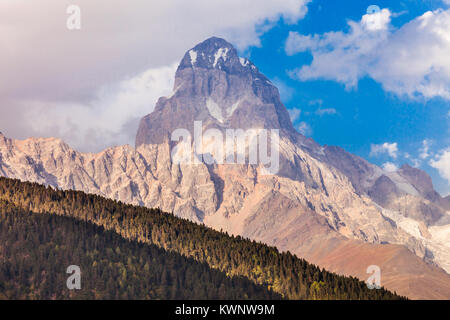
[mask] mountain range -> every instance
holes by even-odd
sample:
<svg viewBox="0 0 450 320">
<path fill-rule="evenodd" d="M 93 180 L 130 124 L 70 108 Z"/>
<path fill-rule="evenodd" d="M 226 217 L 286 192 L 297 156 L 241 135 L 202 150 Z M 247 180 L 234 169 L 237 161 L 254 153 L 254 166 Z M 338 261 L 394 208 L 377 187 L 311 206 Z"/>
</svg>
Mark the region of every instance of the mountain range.
<svg viewBox="0 0 450 320">
<path fill-rule="evenodd" d="M 31 138 L 24 140 L 9 139 L 0 133 L 0 176 L 45 184 L 58 189 L 72 189 L 100 195 L 131 204 L 160 209 L 216 229 L 273 245 L 282 251 L 289 251 L 333 272 L 368 279 L 367 266 L 376 265 L 381 268 L 381 282 L 383 286 L 402 295 L 417 299 L 450 299 L 450 197 L 443 198 L 434 190 L 431 179 L 425 172 L 406 164 L 394 172 L 389 172 L 336 146 L 323 146 L 297 132 L 294 128 L 276 87 L 250 60 L 240 57 L 234 47 L 223 39 L 212 37 L 186 52 L 177 69 L 172 94 L 157 101 L 154 111 L 142 118 L 136 135 L 136 146 L 115 146 L 96 154 L 78 152 L 58 138 Z M 170 138 L 175 129 L 184 128 L 194 135 L 194 121 L 201 121 L 204 130 L 212 128 L 224 133 L 227 129 L 279 129 L 279 171 L 272 175 L 265 174 L 262 165 L 205 163 L 189 164 L 173 163 L 171 154 L 176 145 Z"/>
</svg>

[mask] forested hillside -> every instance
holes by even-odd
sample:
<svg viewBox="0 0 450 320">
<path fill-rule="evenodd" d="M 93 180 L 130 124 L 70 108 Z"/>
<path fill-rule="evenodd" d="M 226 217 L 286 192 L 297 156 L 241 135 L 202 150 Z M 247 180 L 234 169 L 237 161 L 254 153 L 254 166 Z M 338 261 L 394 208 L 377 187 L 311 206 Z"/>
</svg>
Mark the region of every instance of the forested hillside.
<svg viewBox="0 0 450 320">
<path fill-rule="evenodd" d="M 32 260 L 54 269 L 53 264 L 76 264 L 70 260 L 66 253 L 60 256 L 57 253 L 63 245 L 74 249 L 81 244 L 97 244 L 90 249 L 95 251 L 77 251 L 79 257 L 84 257 L 88 263 L 96 262 L 108 267 L 109 273 L 100 278 L 102 282 L 116 288 L 112 292 L 100 286 L 98 290 L 95 282 L 92 282 L 93 291 L 86 294 L 95 299 L 99 293 L 100 297 L 110 298 L 118 295 L 123 298 L 175 298 L 184 295 L 184 297 L 210 298 L 216 295 L 223 298 L 242 296 L 242 287 L 253 291 L 247 292 L 249 298 L 264 296 L 268 298 L 271 290 L 288 299 L 398 299 L 401 297 L 383 289 L 369 290 L 363 282 L 355 278 L 339 276 L 321 269 L 289 253 L 280 253 L 277 249 L 239 237 L 231 237 L 201 225 L 195 224 L 158 210 L 128 205 L 85 192 L 54 190 L 34 183 L 21 182 L 17 180 L 0 178 L 0 200 L 2 200 L 2 223 L 5 225 L 1 228 L 2 249 L 8 253 L 9 247 L 16 247 L 17 259 L 10 255 L 12 261 L 8 269 L 1 269 L 0 279 L 10 279 L 14 275 L 19 278 L 7 283 L 33 294 L 33 287 L 21 287 L 24 283 L 20 278 L 33 276 L 25 272 L 31 271 L 20 267 L 20 257 L 29 257 L 19 253 L 27 248 L 34 260 L 36 256 L 39 261 Z M 52 239 L 49 235 L 56 234 L 54 239 L 47 244 L 50 255 L 41 253 L 32 243 L 8 240 L 9 234 L 13 237 L 15 233 L 19 239 L 27 238 L 20 230 L 40 225 L 44 229 L 35 228 L 35 233 L 26 232 L 40 239 Z M 189 293 L 186 286 L 198 287 L 189 281 L 199 280 L 199 287 L 214 278 L 216 282 L 223 284 L 224 290 L 214 291 L 212 288 L 198 289 L 201 293 Z M 245 277 L 253 283 L 267 288 L 269 291 L 262 291 L 256 286 L 251 287 L 243 278 L 228 282 L 215 273 L 202 275 L 202 270 L 207 273 L 216 269 L 231 277 L 233 276 Z M 183 274 L 182 268 L 192 268 L 191 278 L 185 277 L 176 290 L 165 277 L 176 278 Z M 128 272 L 131 277 L 144 277 L 145 272 L 150 273 L 150 282 L 145 285 L 149 287 L 140 287 L 137 284 L 138 280 L 128 282 Z M 162 269 L 152 270 L 152 259 L 159 259 Z M 236 291 L 227 296 L 221 295 L 228 286 Z M 68 233 L 71 243 L 64 242 L 60 245 L 56 240 L 63 240 Z M 60 215 L 76 219 L 58 219 L 47 215 Z M 17 292 L 20 297 L 31 297 L 24 292 Z M 85 232 L 74 232 L 76 225 Z M 29 213 L 46 214 L 40 218 Z M 3 246 L 4 241 L 9 241 L 9 246 Z M 42 238 L 40 232 L 51 238 Z M 195 260 L 182 259 L 179 255 Z M 123 276 L 124 269 L 127 273 L 127 278 Z M 1 253 L 0 257 L 5 258 L 5 253 Z M 154 246 L 164 249 L 158 251 Z M 91 225 L 94 224 L 102 228 L 97 228 Z M 143 244 L 155 245 L 154 246 L 143 246 Z M 91 224 L 80 224 L 83 221 Z M 56 257 L 66 260 L 59 261 Z"/>
<path fill-rule="evenodd" d="M 53 215 L 28 213 L 18 209 L 3 200 L 0 203 L 0 299 L 280 299 L 280 295 L 274 293 L 258 285 L 243 277 L 230 278 L 220 271 L 212 269 L 205 263 L 201 263 L 173 252 L 168 252 L 155 246 L 126 240 L 114 232 L 84 221 Z M 67 290 L 66 281 L 70 274 L 66 274 L 66 268 L 72 264 L 81 267 L 81 290 Z"/>
</svg>

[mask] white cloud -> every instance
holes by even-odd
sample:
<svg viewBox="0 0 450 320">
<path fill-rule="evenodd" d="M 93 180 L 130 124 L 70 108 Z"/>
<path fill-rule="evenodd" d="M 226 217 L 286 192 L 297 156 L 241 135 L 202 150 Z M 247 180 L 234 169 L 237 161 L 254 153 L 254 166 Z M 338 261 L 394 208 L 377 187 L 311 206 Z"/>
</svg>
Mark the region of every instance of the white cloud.
<svg viewBox="0 0 450 320">
<path fill-rule="evenodd" d="M 309 101 L 309 105 L 318 105 L 320 108 L 323 104 L 323 100 L 321 99 L 317 99 Z"/>
<path fill-rule="evenodd" d="M 292 124 L 293 123 L 299 119 L 301 114 L 301 109 L 295 108 L 291 109 L 288 109 L 289 114 L 291 119 Z"/>
<path fill-rule="evenodd" d="M 382 167 L 385 171 L 390 172 L 394 172 L 398 170 L 398 166 L 391 162 L 387 162 L 383 164 Z"/>
<path fill-rule="evenodd" d="M 450 185 L 450 148 L 443 150 L 436 157 L 436 159 L 432 159 L 429 161 L 429 165 L 437 169 L 442 178 L 446 179 L 449 183 Z"/>
<path fill-rule="evenodd" d="M 440 97 L 450 100 L 450 10 L 443 10 L 429 11 L 397 29 L 390 24 L 390 13 L 388 9 L 384 9 L 380 12 L 371 15 L 365 14 L 359 22 L 352 21 L 348 22 L 350 28 L 348 32 L 330 32 L 320 35 L 302 35 L 292 31 L 287 39 L 285 49 L 287 54 L 291 55 L 299 52 L 310 51 L 314 57 L 312 63 L 291 72 L 292 76 L 303 81 L 314 79 L 324 79 L 337 81 L 345 84 L 347 89 L 356 87 L 359 79 L 368 76 L 381 83 L 384 89 L 400 96 L 406 96 L 412 98 L 422 97 L 427 98 Z"/>
<path fill-rule="evenodd" d="M 371 147 L 370 156 L 378 156 L 382 154 L 387 154 L 391 157 L 395 159 L 397 158 L 398 150 L 398 146 L 396 142 L 392 143 L 384 142 L 386 143 L 380 144 L 371 144 Z"/>
<path fill-rule="evenodd" d="M 152 111 L 158 98 L 169 94 L 172 90 L 175 72 L 177 64 L 170 66 L 150 69 L 132 78 L 124 80 L 114 84 L 104 86 L 98 90 L 93 98 L 85 103 L 44 103 L 33 101 L 24 103 L 27 109 L 24 113 L 26 124 L 37 136 L 47 136 L 55 134 L 71 145 L 79 149 L 87 151 L 97 151 L 113 145 L 133 144 L 139 120 L 143 115 Z"/>
<path fill-rule="evenodd" d="M 389 24 L 391 20 L 391 13 L 388 9 L 384 9 L 374 13 L 368 14 L 366 14 L 362 17 L 361 22 L 362 27 L 366 30 L 375 31 L 383 30 L 387 30 Z"/>
<path fill-rule="evenodd" d="M 298 131 L 305 136 L 311 136 L 313 132 L 312 127 L 311 129 L 310 125 L 305 122 L 301 122 L 298 127 Z"/>
<path fill-rule="evenodd" d="M 187 49 L 213 35 L 224 37 L 242 50 L 252 46 L 260 46 L 260 36 L 281 18 L 293 24 L 306 14 L 308 0 L 260 0 L 256 6 L 254 0 L 219 0 L 206 2 L 202 0 L 135 1 L 131 4 L 126 0 L 115 0 L 113 4 L 108 0 L 76 0 L 81 10 L 82 28 L 78 31 L 69 31 L 66 27 L 68 1 L 41 0 L 31 2 L 27 0 L 1 0 L 0 5 L 0 50 L 2 54 L 0 61 L 0 95 L 34 95 L 44 91 L 50 98 L 55 99 L 55 87 L 66 92 L 74 90 L 90 89 L 93 84 L 103 83 L 152 68 L 170 64 L 174 61 L 179 61 Z M 38 78 L 40 85 L 35 84 Z"/>
<path fill-rule="evenodd" d="M 425 159 L 429 157 L 430 155 L 430 148 L 432 144 L 432 141 L 429 139 L 424 139 L 422 142 L 422 146 L 419 150 L 420 152 L 419 156 L 421 159 Z"/>
<path fill-rule="evenodd" d="M 332 108 L 320 108 L 318 109 L 317 109 L 315 113 L 320 116 L 327 115 L 332 115 L 337 113 L 336 109 Z"/>
<path fill-rule="evenodd" d="M 412 160 L 411 158 L 412 165 L 413 167 L 418 168 L 421 166 L 422 162 L 420 160 L 413 158 Z"/>
<path fill-rule="evenodd" d="M 413 167 L 417 168 L 420 167 L 421 163 L 422 163 L 421 160 L 414 158 L 407 152 L 406 151 L 403 155 L 405 159 L 409 160 L 409 161 Z"/>
<path fill-rule="evenodd" d="M 272 78 L 272 83 L 276 86 L 279 92 L 281 100 L 285 103 L 291 100 L 294 94 L 294 89 L 291 87 L 290 87 L 284 82 L 280 79 L 276 77 L 273 80 Z"/>
<path fill-rule="evenodd" d="M 65 0 L 58 1 L 50 0 L 31 1 L 27 0 L 0 0 L 0 113 L 0 129 L 9 136 L 19 138 L 44 132 L 56 136 L 67 129 L 57 123 L 61 119 L 66 119 L 65 126 L 83 130 L 88 127 L 83 121 L 94 122 L 79 116 L 83 114 L 101 122 L 104 115 L 114 124 L 123 125 L 122 121 L 112 116 L 122 117 L 128 112 L 131 103 L 127 103 L 108 89 L 146 70 L 158 70 L 179 60 L 189 48 L 213 35 L 226 38 L 241 50 L 260 45 L 260 36 L 281 19 L 289 23 L 295 23 L 306 14 L 308 0 L 259 0 L 256 6 L 254 0 L 220 0 L 207 2 L 203 0 L 134 1 L 118 0 L 76 0 L 81 9 L 81 31 L 70 31 L 66 28 L 67 8 L 73 2 Z M 109 114 L 104 102 L 108 101 L 115 105 L 114 97 L 122 101 L 123 114 L 114 110 Z M 143 116 L 152 110 L 154 99 L 147 101 L 148 109 L 138 108 Z M 32 127 L 24 124 L 34 120 L 27 116 L 39 114 L 40 124 L 34 123 Z M 78 133 L 84 137 L 88 131 Z M 106 128 L 115 132 L 119 129 Z M 160 89 L 154 89 L 152 96 Z M 134 89 L 129 88 L 131 96 Z"/>
<path fill-rule="evenodd" d="M 310 100 L 308 103 L 309 105 L 314 106 L 318 106 L 318 108 L 315 112 L 315 114 L 320 116 L 327 115 L 332 115 L 337 113 L 337 110 L 333 108 L 322 108 L 323 104 L 323 100 L 321 99 L 316 99 L 314 100 Z"/>
</svg>

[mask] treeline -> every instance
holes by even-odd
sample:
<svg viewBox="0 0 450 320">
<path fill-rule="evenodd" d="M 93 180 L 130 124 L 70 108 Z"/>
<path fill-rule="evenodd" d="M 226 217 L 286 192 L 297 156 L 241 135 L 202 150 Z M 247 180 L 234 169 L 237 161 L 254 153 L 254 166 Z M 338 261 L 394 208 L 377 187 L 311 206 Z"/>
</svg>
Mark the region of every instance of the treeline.
<svg viewBox="0 0 450 320">
<path fill-rule="evenodd" d="M 355 278 L 336 275 L 309 263 L 289 253 L 280 253 L 276 248 L 238 237 L 231 236 L 154 209 L 129 205 L 95 195 L 86 194 L 82 192 L 57 190 L 37 184 L 4 178 L 0 178 L 0 199 L 7 201 L 14 206 L 30 212 L 61 215 L 92 223 L 115 232 L 127 240 L 154 245 L 167 251 L 191 258 L 200 263 L 206 263 L 210 268 L 219 270 L 230 277 L 237 276 L 244 277 L 256 284 L 278 293 L 284 298 L 295 299 L 401 299 L 401 297 L 384 289 L 369 290 L 365 283 Z"/>
<path fill-rule="evenodd" d="M 212 269 L 205 263 L 201 263 L 173 252 L 168 252 L 155 246 L 127 240 L 112 231 L 107 231 L 102 227 L 86 222 L 55 215 L 27 213 L 2 200 L 0 204 L 0 299 L 162 299 L 281 299 L 279 295 L 242 277 L 228 277 L 222 272 Z M 70 275 L 65 272 L 70 265 L 79 266 L 81 271 L 81 289 L 68 289 L 66 282 Z"/>
</svg>

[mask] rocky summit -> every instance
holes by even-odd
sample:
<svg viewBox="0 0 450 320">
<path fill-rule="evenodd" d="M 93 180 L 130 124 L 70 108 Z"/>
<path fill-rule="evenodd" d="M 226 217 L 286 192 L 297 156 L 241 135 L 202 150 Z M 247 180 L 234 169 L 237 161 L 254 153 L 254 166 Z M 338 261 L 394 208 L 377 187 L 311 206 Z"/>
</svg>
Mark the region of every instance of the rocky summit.
<svg viewBox="0 0 450 320">
<path fill-rule="evenodd" d="M 96 154 L 78 152 L 56 138 L 15 140 L 0 135 L 0 175 L 41 183 L 64 189 L 76 189 L 143 206 L 154 207 L 235 235 L 240 235 L 288 250 L 334 272 L 368 279 L 367 268 L 371 265 L 380 266 L 382 275 L 381 284 L 391 290 L 411 298 L 450 299 L 450 217 L 448 200 L 435 192 L 426 172 L 406 166 L 394 172 L 388 172 L 338 147 L 320 145 L 296 132 L 292 126 L 288 113 L 281 101 L 277 88 L 247 59 L 241 58 L 231 44 L 220 38 L 210 38 L 186 52 L 176 72 L 173 93 L 158 100 L 153 112 L 142 118 L 136 137 L 136 148 L 125 146 L 113 147 Z M 176 129 L 184 128 L 192 132 L 194 121 L 201 121 L 204 128 L 229 129 L 267 128 L 280 130 L 279 150 L 281 163 L 279 173 L 274 175 L 262 174 L 260 166 L 246 164 L 177 164 L 172 162 L 170 134 Z"/>
<path fill-rule="evenodd" d="M 220 129 L 227 128 L 247 129 L 251 128 L 282 129 L 290 133 L 294 132 L 288 113 L 281 102 L 278 90 L 248 59 L 239 57 L 235 48 L 229 43 L 222 39 L 213 37 L 203 42 L 186 52 L 176 72 L 173 92 L 171 96 L 159 98 L 154 111 L 141 120 L 136 139 L 136 146 L 147 144 L 158 144 L 164 142 L 176 128 L 184 128 L 192 132 L 194 121 L 201 121 L 206 129 L 212 127 Z"/>
</svg>

